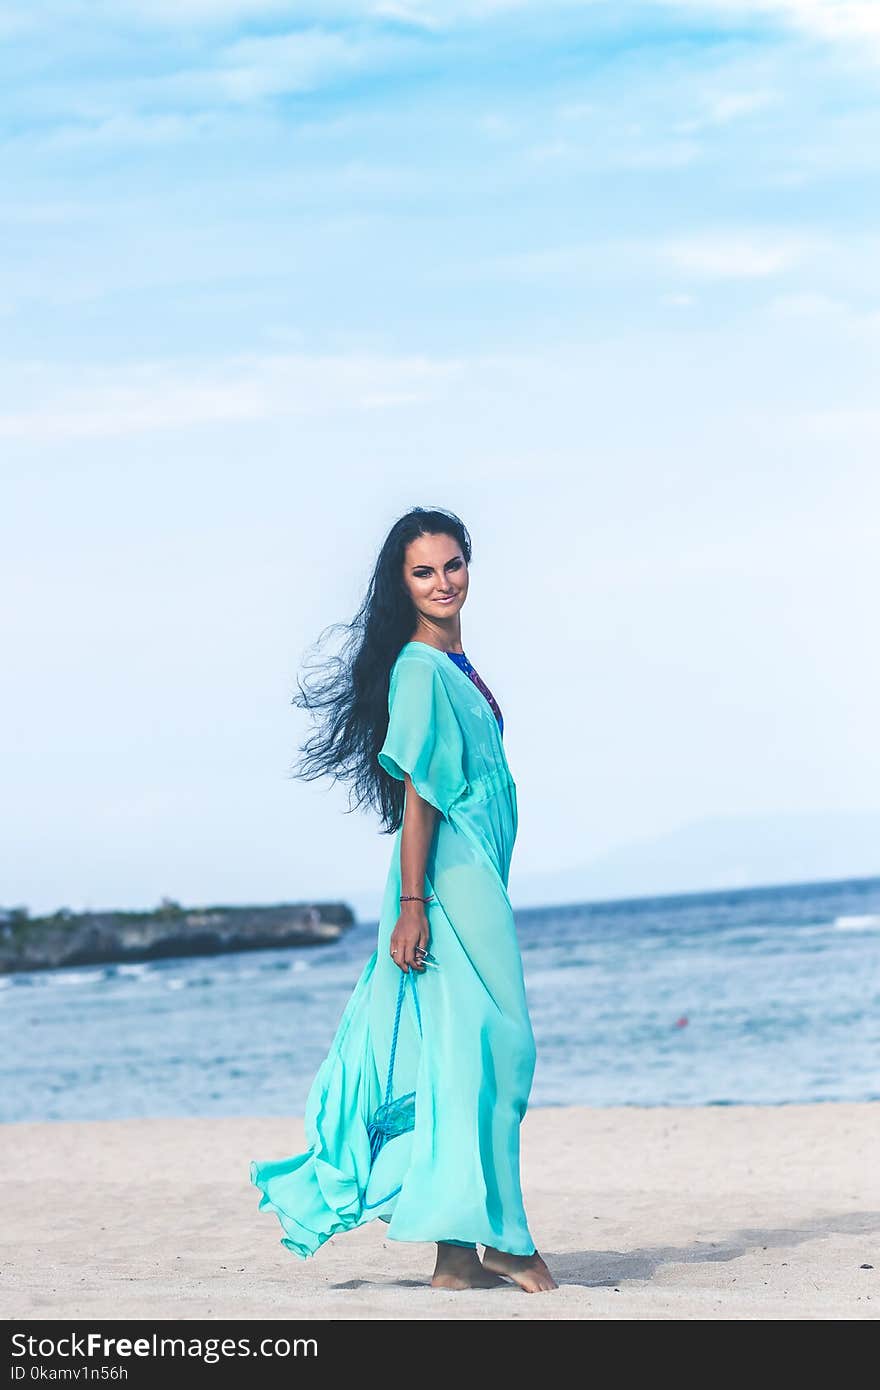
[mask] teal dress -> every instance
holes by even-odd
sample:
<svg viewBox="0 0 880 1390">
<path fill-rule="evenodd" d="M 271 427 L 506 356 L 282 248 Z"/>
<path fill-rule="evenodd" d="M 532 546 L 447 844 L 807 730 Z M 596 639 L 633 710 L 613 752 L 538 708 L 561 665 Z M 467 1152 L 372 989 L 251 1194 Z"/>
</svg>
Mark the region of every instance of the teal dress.
<svg viewBox="0 0 880 1390">
<path fill-rule="evenodd" d="M 394 841 L 378 927 L 378 945 L 364 967 L 340 1019 L 332 1044 L 311 1085 L 305 1108 L 306 1151 L 289 1158 L 250 1163 L 250 1178 L 261 1193 L 258 1209 L 274 1212 L 283 1228 L 282 1244 L 305 1259 L 332 1236 L 378 1217 L 387 1223 L 386 1236 L 394 1240 L 488 1245 L 520 1256 L 534 1253 L 520 1187 L 520 1126 L 527 1107 L 535 1063 L 535 1047 L 507 881 L 517 828 L 516 787 L 507 762 L 500 724 L 489 700 L 464 667 L 437 648 L 415 641 L 403 645 L 390 674 L 388 729 L 377 761 L 395 779 L 410 774 L 415 790 L 439 811 L 426 866 L 425 892 L 432 961 L 424 971 L 403 975 L 390 957 L 390 938 L 400 913 L 400 830 Z M 391 1093 L 391 1111 L 409 1114 L 398 1132 L 386 1135 L 377 1152 L 374 1118 Z"/>
</svg>

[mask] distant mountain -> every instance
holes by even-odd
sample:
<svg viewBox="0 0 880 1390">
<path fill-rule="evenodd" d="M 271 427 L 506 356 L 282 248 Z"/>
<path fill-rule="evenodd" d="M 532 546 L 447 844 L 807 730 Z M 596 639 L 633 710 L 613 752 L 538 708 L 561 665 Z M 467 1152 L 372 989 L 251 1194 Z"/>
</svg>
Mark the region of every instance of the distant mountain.
<svg viewBox="0 0 880 1390">
<path fill-rule="evenodd" d="M 511 875 L 511 897 L 516 905 L 523 906 L 700 891 L 880 875 L 880 813 L 876 812 L 809 812 L 751 816 L 713 816 L 693 821 L 650 839 L 624 844 L 580 866 L 552 873 L 518 876 L 514 865 Z"/>
</svg>

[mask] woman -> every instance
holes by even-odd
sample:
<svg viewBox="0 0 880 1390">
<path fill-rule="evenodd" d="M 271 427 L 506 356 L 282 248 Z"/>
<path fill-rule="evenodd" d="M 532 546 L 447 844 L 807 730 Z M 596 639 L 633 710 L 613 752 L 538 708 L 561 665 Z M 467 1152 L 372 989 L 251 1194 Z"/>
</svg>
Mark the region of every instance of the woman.
<svg viewBox="0 0 880 1390">
<path fill-rule="evenodd" d="M 348 633 L 347 651 L 295 702 L 322 716 L 321 728 L 304 745 L 300 775 L 310 780 L 328 773 L 350 780 L 357 806 L 367 801 L 379 811 L 385 832 L 396 834 L 379 923 L 377 948 L 365 966 L 307 1098 L 305 1121 L 309 1150 L 286 1160 L 251 1163 L 251 1180 L 262 1193 L 259 1208 L 276 1212 L 285 1233 L 281 1243 L 305 1258 L 333 1235 L 379 1216 L 394 1240 L 438 1243 L 432 1286 L 450 1289 L 496 1286 L 512 1279 L 529 1293 L 557 1287 L 529 1233 L 519 1183 L 519 1128 L 526 1110 L 535 1062 L 535 1050 L 507 881 L 517 824 L 516 790 L 504 753 L 502 712 L 462 650 L 460 614 L 468 592 L 471 541 L 460 519 L 443 511 L 415 509 L 396 522 L 382 547 L 366 598 Z"/>
</svg>

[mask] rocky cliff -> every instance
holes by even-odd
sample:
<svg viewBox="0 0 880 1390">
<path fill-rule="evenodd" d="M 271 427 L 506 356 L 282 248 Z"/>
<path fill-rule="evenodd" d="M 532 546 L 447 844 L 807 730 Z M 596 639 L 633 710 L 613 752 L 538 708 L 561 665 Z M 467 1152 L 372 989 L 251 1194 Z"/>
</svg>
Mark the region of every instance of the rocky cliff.
<svg viewBox="0 0 880 1390">
<path fill-rule="evenodd" d="M 144 961 L 164 957 L 195 956 L 256 949 L 317 945 L 337 940 L 354 921 L 353 911 L 344 903 L 288 903 L 269 906 L 219 906 L 187 909 L 167 900 L 154 912 L 113 911 L 76 914 L 64 910 L 49 917 L 31 918 L 20 908 L 0 915 L 0 973 L 36 970 L 95 963 Z"/>
</svg>

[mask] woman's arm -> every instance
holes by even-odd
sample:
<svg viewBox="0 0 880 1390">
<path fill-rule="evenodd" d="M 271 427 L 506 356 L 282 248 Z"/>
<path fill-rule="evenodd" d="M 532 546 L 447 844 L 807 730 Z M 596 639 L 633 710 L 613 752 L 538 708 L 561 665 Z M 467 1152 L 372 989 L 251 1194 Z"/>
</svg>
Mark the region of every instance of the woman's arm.
<svg viewBox="0 0 880 1390">
<path fill-rule="evenodd" d="M 404 777 L 405 787 L 405 799 L 400 848 L 401 876 L 401 894 L 420 898 L 425 896 L 425 873 L 428 854 L 436 823 L 437 812 L 435 807 L 418 795 L 407 772 Z M 425 904 L 420 901 L 407 901 L 400 904 L 400 915 L 391 937 L 390 947 L 396 964 L 406 973 L 410 968 L 419 971 L 425 970 L 421 955 L 416 955 L 416 947 L 428 949 L 429 929 Z"/>
</svg>

